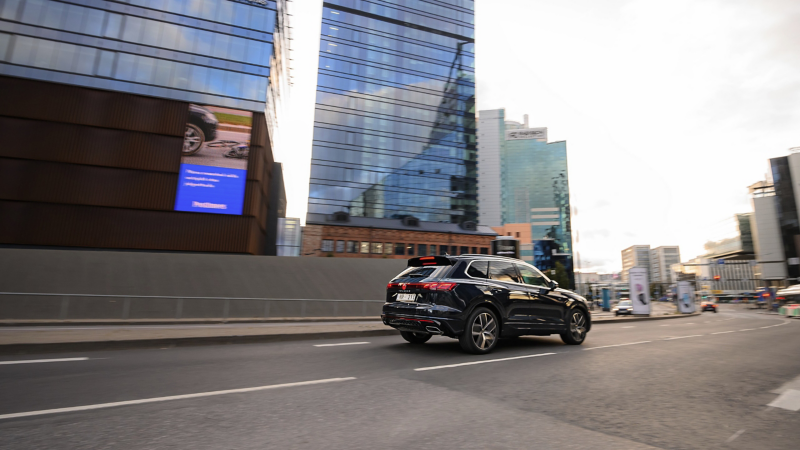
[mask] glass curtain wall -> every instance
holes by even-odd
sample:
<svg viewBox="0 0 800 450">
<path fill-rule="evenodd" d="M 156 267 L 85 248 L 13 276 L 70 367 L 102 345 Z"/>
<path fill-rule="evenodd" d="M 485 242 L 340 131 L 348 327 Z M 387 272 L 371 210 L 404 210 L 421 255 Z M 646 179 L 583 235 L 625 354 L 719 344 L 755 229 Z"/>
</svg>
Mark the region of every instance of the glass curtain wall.
<svg viewBox="0 0 800 450">
<path fill-rule="evenodd" d="M 0 4 L 0 74 L 166 98 L 253 111 L 265 111 L 277 7 L 275 0 L 259 2 L 224 0 L 142 0 L 113 1 L 3 0 Z"/>
<path fill-rule="evenodd" d="M 324 2 L 310 182 L 309 213 L 346 211 L 355 216 L 397 218 L 412 215 L 424 221 L 451 222 L 477 221 L 474 53 L 474 4 L 469 0 L 410 1 L 396 0 L 365 2 L 354 0 L 334 0 Z"/>
</svg>

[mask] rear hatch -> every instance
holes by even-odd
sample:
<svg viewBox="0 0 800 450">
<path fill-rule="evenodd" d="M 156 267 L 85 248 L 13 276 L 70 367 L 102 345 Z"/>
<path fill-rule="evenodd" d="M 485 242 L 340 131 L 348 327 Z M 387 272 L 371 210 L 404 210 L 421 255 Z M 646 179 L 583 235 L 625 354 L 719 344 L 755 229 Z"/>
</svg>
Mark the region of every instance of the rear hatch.
<svg viewBox="0 0 800 450">
<path fill-rule="evenodd" d="M 439 256 L 410 258 L 407 268 L 388 283 L 386 302 L 434 303 L 438 293 L 451 290 L 455 287 L 455 283 L 442 282 L 441 280 L 446 279 L 453 267 L 454 262 L 448 258 Z"/>
</svg>

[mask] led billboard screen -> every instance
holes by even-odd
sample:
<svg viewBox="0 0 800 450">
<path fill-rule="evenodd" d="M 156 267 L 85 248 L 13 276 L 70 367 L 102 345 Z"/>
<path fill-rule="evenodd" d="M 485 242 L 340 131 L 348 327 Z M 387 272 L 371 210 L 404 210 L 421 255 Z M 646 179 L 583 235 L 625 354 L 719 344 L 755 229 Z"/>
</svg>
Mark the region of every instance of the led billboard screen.
<svg viewBox="0 0 800 450">
<path fill-rule="evenodd" d="M 175 210 L 180 211 L 238 215 L 242 214 L 252 122 L 252 113 L 220 107 L 202 106 L 191 104 L 183 144 L 178 188 L 175 203 Z"/>
</svg>

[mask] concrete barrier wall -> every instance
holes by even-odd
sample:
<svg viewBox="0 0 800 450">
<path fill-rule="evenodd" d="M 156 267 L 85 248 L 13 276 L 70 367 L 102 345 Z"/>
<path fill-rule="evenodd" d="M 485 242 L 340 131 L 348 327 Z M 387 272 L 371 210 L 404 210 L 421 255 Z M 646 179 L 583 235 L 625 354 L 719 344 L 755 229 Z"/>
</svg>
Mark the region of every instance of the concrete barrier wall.
<svg viewBox="0 0 800 450">
<path fill-rule="evenodd" d="M 0 295 L 0 320 L 105 319 L 132 319 L 294 317 L 372 316 L 379 314 L 387 282 L 405 268 L 406 260 L 374 259 L 291 257 L 203 254 L 64 250 L 0 249 L 0 293 L 63 294 L 58 296 Z M 120 297 L 92 297 L 92 295 L 108 295 Z"/>
</svg>

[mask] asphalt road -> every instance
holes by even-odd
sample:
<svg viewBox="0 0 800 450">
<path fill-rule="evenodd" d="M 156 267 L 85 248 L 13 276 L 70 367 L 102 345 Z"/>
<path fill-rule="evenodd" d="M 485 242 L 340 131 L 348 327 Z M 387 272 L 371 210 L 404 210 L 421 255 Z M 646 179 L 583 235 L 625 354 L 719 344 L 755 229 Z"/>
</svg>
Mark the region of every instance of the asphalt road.
<svg viewBox="0 0 800 450">
<path fill-rule="evenodd" d="M 408 345 L 398 337 L 276 343 L 4 357 L 0 364 L 0 449 L 146 449 L 385 448 L 690 449 L 800 449 L 800 411 L 793 410 L 793 399 L 779 394 L 786 385 L 800 390 L 800 320 L 726 309 L 687 319 L 607 324 L 594 328 L 583 346 L 566 346 L 556 337 L 524 338 L 502 342 L 494 353 L 484 356 L 464 355 L 455 341 L 438 337 L 421 346 Z M 88 358 L 65 361 L 18 363 L 14 362 L 51 359 Z M 782 408 L 767 405 L 783 397 Z M 218 392 L 246 388 L 257 388 L 242 392 Z"/>
</svg>

